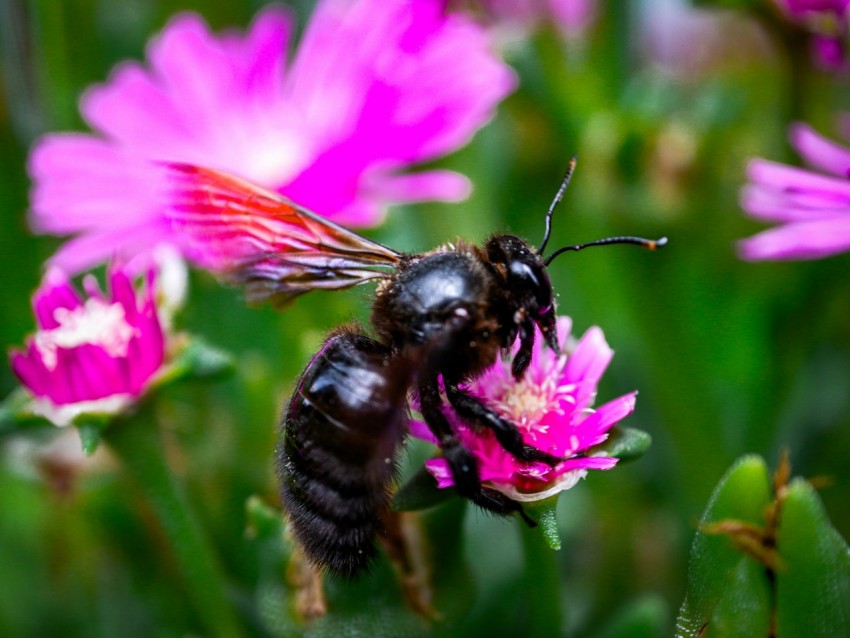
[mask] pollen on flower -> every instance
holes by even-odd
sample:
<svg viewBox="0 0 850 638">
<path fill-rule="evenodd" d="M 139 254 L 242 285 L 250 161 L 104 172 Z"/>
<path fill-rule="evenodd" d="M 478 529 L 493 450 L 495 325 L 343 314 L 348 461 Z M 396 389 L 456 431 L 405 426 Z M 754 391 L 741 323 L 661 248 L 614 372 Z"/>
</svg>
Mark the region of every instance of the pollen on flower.
<svg viewBox="0 0 850 638">
<path fill-rule="evenodd" d="M 54 309 L 53 316 L 59 326 L 53 329 L 39 332 L 34 336 L 34 344 L 41 354 L 44 365 L 50 370 L 55 369 L 57 362 L 57 348 L 72 348 L 85 344 L 99 345 L 112 357 L 122 357 L 126 356 L 129 343 L 139 330 L 127 323 L 124 307 L 118 303 L 109 303 L 101 299 L 90 298 L 82 305 L 73 309 L 61 307 Z"/>
<path fill-rule="evenodd" d="M 535 386 L 526 381 L 507 386 L 501 399 L 498 403 L 498 409 L 520 426 L 533 429 L 542 425 L 539 421 L 553 403 L 550 390 L 542 385 Z"/>
<path fill-rule="evenodd" d="M 564 415 L 563 403 L 571 405 L 575 404 L 575 384 L 557 383 L 567 357 L 561 356 L 553 359 L 548 366 L 541 366 L 541 371 L 545 375 L 543 379 L 533 378 L 529 375 L 518 381 L 512 378 L 507 366 L 504 367 L 504 372 L 492 386 L 485 399 L 488 405 L 530 435 L 533 441 L 540 434 L 546 434 L 550 426 L 546 419 L 549 414 Z"/>
</svg>

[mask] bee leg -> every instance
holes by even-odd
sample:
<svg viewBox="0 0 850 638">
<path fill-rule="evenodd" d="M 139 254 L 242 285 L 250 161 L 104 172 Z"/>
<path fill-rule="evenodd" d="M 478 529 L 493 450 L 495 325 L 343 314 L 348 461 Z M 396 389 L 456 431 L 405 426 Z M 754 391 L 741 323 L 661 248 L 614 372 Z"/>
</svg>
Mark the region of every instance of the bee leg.
<svg viewBox="0 0 850 638">
<path fill-rule="evenodd" d="M 515 379 L 521 379 L 528 367 L 531 361 L 533 348 L 535 340 L 535 324 L 529 318 L 521 323 L 519 328 L 520 346 L 513 359 L 512 366 L 512 374 Z"/>
<path fill-rule="evenodd" d="M 459 416 L 470 421 L 491 429 L 504 449 L 519 460 L 529 462 L 543 462 L 552 466 L 556 465 L 564 460 L 525 443 L 516 425 L 500 417 L 494 412 L 481 403 L 478 399 L 462 391 L 456 384 L 446 381 L 446 395 Z"/>
<path fill-rule="evenodd" d="M 437 439 L 451 470 L 457 492 L 483 509 L 499 515 L 509 515 L 517 511 L 529 526 L 533 527 L 537 524 L 527 516 L 521 505 L 501 493 L 481 485 L 477 460 L 460 442 L 442 411 L 442 400 L 435 375 L 427 375 L 427 379 L 419 383 L 420 410 L 427 425 Z"/>
</svg>

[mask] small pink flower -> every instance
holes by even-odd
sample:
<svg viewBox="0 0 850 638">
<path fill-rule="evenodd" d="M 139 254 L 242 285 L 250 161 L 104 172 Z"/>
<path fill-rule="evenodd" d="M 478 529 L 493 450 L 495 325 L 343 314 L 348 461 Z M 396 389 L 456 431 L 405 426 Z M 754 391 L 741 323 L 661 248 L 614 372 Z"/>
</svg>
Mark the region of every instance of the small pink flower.
<svg viewBox="0 0 850 638">
<path fill-rule="evenodd" d="M 76 235 L 51 260 L 72 274 L 114 256 L 146 255 L 160 242 L 180 245 L 180 239 L 163 214 L 162 176 L 154 162 L 178 162 L 202 165 L 232 173 L 278 191 L 300 204 L 343 225 L 366 226 L 380 223 L 388 203 L 428 200 L 456 201 L 467 196 L 470 187 L 466 177 L 445 169 L 404 173 L 413 164 L 434 160 L 464 145 L 516 83 L 513 73 L 490 52 L 487 33 L 464 16 L 445 12 L 441 0 L 321 0 L 290 64 L 285 58 L 293 25 L 288 12 L 277 6 L 265 7 L 245 33 L 228 32 L 215 36 L 199 16 L 187 12 L 176 17 L 148 44 L 147 65 L 126 61 L 115 70 L 107 83 L 90 88 L 81 99 L 81 114 L 96 133 L 49 134 L 32 151 L 29 168 L 33 181 L 31 225 L 38 232 Z"/>
<path fill-rule="evenodd" d="M 143 393 L 165 361 L 165 340 L 154 297 L 154 276 L 150 274 L 139 297 L 124 270 L 116 268 L 109 273 L 110 295 L 101 292 L 92 276 L 84 281 L 88 299 L 81 299 L 62 270 L 53 267 L 47 274 L 41 286 L 33 296 L 33 306 L 39 330 L 28 340 L 24 351 L 11 351 L 10 358 L 13 371 L 35 399 L 35 411 L 59 426 L 69 425 L 82 413 L 114 414 L 123 411 Z"/>
<path fill-rule="evenodd" d="M 742 189 L 741 206 L 754 218 L 780 224 L 776 227 L 739 242 L 739 252 L 744 259 L 756 260 L 812 259 L 825 257 L 850 250 L 850 150 L 823 138 L 806 125 L 796 124 L 791 131 L 792 144 L 814 170 L 798 168 L 761 159 L 751 160 L 747 170 L 751 182 Z"/>
<path fill-rule="evenodd" d="M 591 410 L 599 381 L 613 355 L 600 328 L 591 328 L 577 342 L 570 336 L 571 320 L 565 316 L 558 319 L 559 343 L 567 344 L 563 352 L 553 352 L 537 341 L 530 366 L 522 380 L 518 381 L 511 374 L 509 357 L 504 357 L 481 376 L 467 385 L 466 389 L 503 417 L 518 426 L 526 443 L 556 456 L 575 456 L 553 467 L 543 463 L 520 462 L 502 448 L 490 430 L 472 430 L 451 411 L 447 414 L 464 444 L 478 460 L 480 476 L 483 483 L 517 501 L 538 501 L 572 487 L 592 469 L 608 470 L 618 462 L 616 458 L 582 454 L 607 439 L 609 429 L 633 411 L 636 392 L 625 395 Z M 426 461 L 427 470 L 436 478 L 440 488 L 452 487 L 454 483 L 448 464 L 442 457 Z M 415 421 L 410 428 L 415 437 L 436 442 L 424 423 Z"/>
<path fill-rule="evenodd" d="M 822 67 L 835 70 L 847 68 L 847 54 L 848 22 L 850 18 L 850 0 L 773 0 L 788 19 L 812 34 L 812 47 L 815 59 Z"/>
</svg>

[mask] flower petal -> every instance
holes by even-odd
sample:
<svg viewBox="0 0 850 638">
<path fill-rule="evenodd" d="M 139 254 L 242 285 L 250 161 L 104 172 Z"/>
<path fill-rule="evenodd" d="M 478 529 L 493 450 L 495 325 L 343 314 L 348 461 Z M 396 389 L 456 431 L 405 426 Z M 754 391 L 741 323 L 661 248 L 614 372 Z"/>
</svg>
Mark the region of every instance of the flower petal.
<svg viewBox="0 0 850 638">
<path fill-rule="evenodd" d="M 799 154 L 813 167 L 833 174 L 841 178 L 847 178 L 850 173 L 850 150 L 832 142 L 816 133 L 809 125 L 798 123 L 791 127 L 789 136 L 792 144 Z"/>
<path fill-rule="evenodd" d="M 437 458 L 426 461 L 425 466 L 427 469 L 437 481 L 439 490 L 454 486 L 454 480 L 448 462 L 443 458 Z"/>
<path fill-rule="evenodd" d="M 768 230 L 739 242 L 738 247 L 740 256 L 745 259 L 752 260 L 817 259 L 850 250 L 850 217 L 843 219 L 809 222 L 790 223 L 780 227 Z"/>
<path fill-rule="evenodd" d="M 576 405 L 580 410 L 590 404 L 595 393 L 595 387 L 613 357 L 613 351 L 606 342 L 602 330 L 597 327 L 591 327 L 584 334 L 569 357 L 564 373 L 563 382 L 575 384 L 577 388 L 576 395 Z"/>
</svg>

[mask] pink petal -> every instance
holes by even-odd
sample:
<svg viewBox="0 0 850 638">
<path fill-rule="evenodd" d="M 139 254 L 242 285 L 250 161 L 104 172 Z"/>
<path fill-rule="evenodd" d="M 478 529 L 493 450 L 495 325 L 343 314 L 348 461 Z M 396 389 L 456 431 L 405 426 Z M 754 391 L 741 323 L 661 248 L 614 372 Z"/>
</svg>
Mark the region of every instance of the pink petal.
<svg viewBox="0 0 850 638">
<path fill-rule="evenodd" d="M 579 407 L 583 406 L 595 391 L 595 387 L 613 357 L 613 351 L 608 345 L 600 328 L 591 326 L 584 334 L 569 357 L 564 374 L 564 383 L 576 383 L 581 390 L 577 394 L 577 403 Z"/>
<path fill-rule="evenodd" d="M 431 475 L 437 480 L 438 488 L 443 489 L 454 486 L 454 480 L 448 462 L 443 458 L 436 458 L 425 461 L 425 466 Z"/>
<path fill-rule="evenodd" d="M 281 94 L 285 69 L 287 48 L 289 44 L 294 21 L 288 8 L 276 5 L 267 5 L 257 14 L 243 39 L 231 37 L 224 42 L 235 71 L 234 75 L 239 78 L 244 92 L 268 103 L 274 103 Z"/>
<path fill-rule="evenodd" d="M 37 351 L 31 345 L 25 352 L 19 351 L 11 351 L 10 356 L 11 369 L 24 386 L 37 397 L 47 396 L 51 380 L 49 372 L 44 365 Z"/>
<path fill-rule="evenodd" d="M 160 219 L 156 219 L 147 224 L 136 227 L 130 225 L 95 233 L 81 235 L 65 243 L 49 260 L 50 265 L 59 267 L 70 272 L 80 272 L 98 263 L 135 254 L 139 258 L 133 259 L 131 272 L 143 270 L 150 266 L 156 246 L 169 240 L 180 239 L 172 236 L 171 232 Z"/>
<path fill-rule="evenodd" d="M 747 185 L 742 189 L 740 204 L 751 217 L 766 221 L 788 222 L 795 221 L 812 221 L 816 219 L 841 216 L 850 214 L 850 198 L 832 197 L 828 198 L 821 195 L 803 192 L 797 193 L 780 192 L 773 189 L 755 185 Z"/>
<path fill-rule="evenodd" d="M 444 171 L 434 170 L 404 175 L 386 176 L 373 178 L 375 191 L 388 200 L 398 203 L 432 200 L 451 201 L 461 201 L 467 198 L 471 192 L 471 184 L 468 178 L 453 171 Z"/>
<path fill-rule="evenodd" d="M 633 392 L 611 401 L 597 408 L 582 421 L 576 428 L 576 434 L 581 442 L 581 449 L 587 449 L 604 441 L 607 437 L 607 433 L 609 429 L 628 416 L 634 411 L 637 392 Z"/>
<path fill-rule="evenodd" d="M 40 328 L 45 329 L 53 329 L 59 325 L 54 316 L 55 310 L 59 308 L 74 309 L 82 305 L 81 301 L 73 287 L 71 286 L 66 274 L 60 269 L 51 266 L 45 275 L 42 284 L 33 296 L 32 301 L 33 309 Z"/>
<path fill-rule="evenodd" d="M 415 420 L 410 420 L 409 429 L 410 434 L 416 438 L 438 445 L 438 440 L 423 421 Z"/>
<path fill-rule="evenodd" d="M 94 128 L 109 136 L 120 140 L 140 155 L 164 161 L 181 157 L 180 151 L 194 141 L 203 144 L 203 139 L 197 139 L 199 132 L 194 129 L 196 123 L 178 108 L 174 95 L 170 94 L 167 88 L 156 82 L 149 72 L 137 63 L 129 62 L 119 66 L 112 73 L 108 83 L 88 88 L 81 101 L 81 110 L 87 122 Z"/>
<path fill-rule="evenodd" d="M 791 127 L 790 133 L 791 143 L 801 156 L 813 167 L 833 174 L 841 178 L 847 178 L 850 173 L 850 150 L 832 142 L 817 134 L 809 125 L 798 123 Z"/>
<path fill-rule="evenodd" d="M 370 163 L 397 164 L 429 159 L 465 143 L 482 121 L 490 116 L 493 105 L 513 87 L 513 78 L 508 69 L 491 57 L 483 31 L 461 17 L 444 14 L 438 2 L 382 2 L 367 0 L 352 4 L 333 0 L 319 5 L 293 65 L 290 89 L 307 128 L 322 134 L 316 138 L 325 151 L 318 153 L 314 163 L 283 190 L 289 197 L 327 215 L 336 214 L 360 187 L 360 175 Z M 430 194 L 441 199 L 453 199 L 458 195 L 455 183 L 449 192 Z M 387 194 L 374 182 L 368 186 L 372 192 L 392 200 L 392 192 Z M 327 175 L 335 176 L 331 189 L 327 183 Z"/>
<path fill-rule="evenodd" d="M 850 218 L 838 220 L 792 223 L 760 233 L 738 243 L 739 253 L 743 259 L 751 260 L 817 259 L 850 250 Z"/>
<path fill-rule="evenodd" d="M 847 180 L 818 174 L 808 170 L 793 167 L 767 160 L 757 159 L 750 161 L 747 168 L 747 174 L 750 180 L 763 186 L 772 187 L 780 191 L 816 193 L 825 197 L 835 197 L 847 200 L 850 196 L 850 184 Z"/>
<path fill-rule="evenodd" d="M 599 456 L 595 457 L 589 457 L 573 459 L 568 460 L 559 466 L 559 473 L 564 473 L 580 469 L 608 470 L 612 468 L 618 463 L 619 459 L 611 457 L 606 457 Z"/>
<path fill-rule="evenodd" d="M 29 170 L 35 184 L 31 196 L 32 211 L 31 224 L 36 231 L 62 234 L 91 229 L 104 229 L 139 224 L 156 214 L 160 171 L 129 149 L 122 149 L 108 142 L 89 136 L 78 134 L 52 134 L 39 139 L 30 156 Z"/>
</svg>

